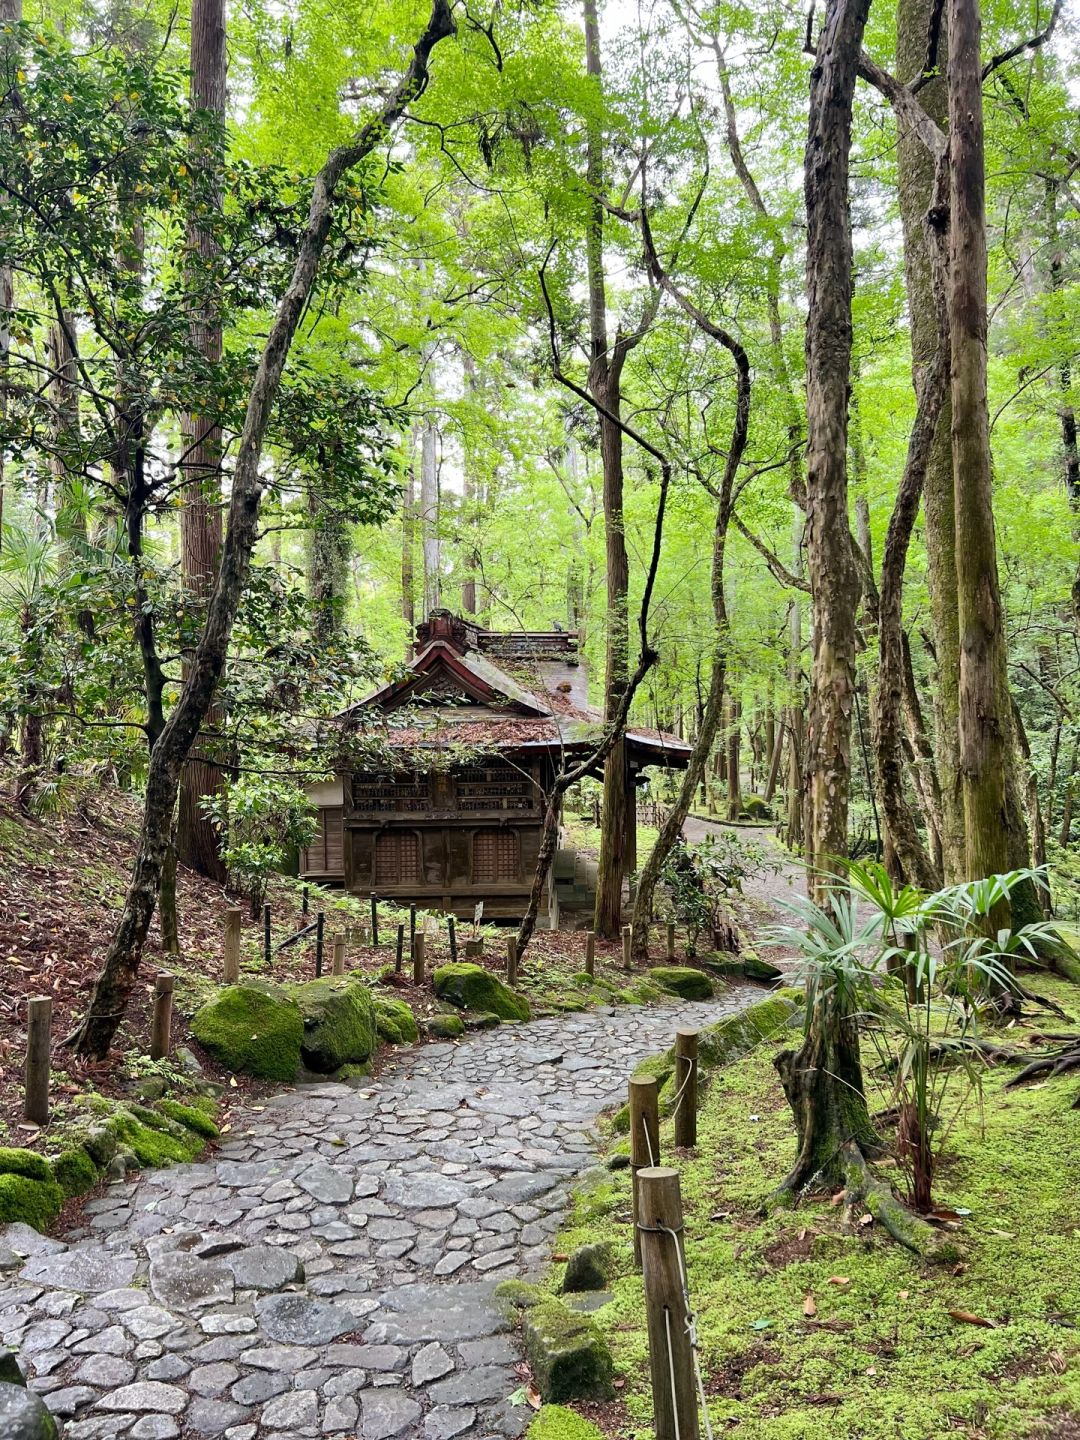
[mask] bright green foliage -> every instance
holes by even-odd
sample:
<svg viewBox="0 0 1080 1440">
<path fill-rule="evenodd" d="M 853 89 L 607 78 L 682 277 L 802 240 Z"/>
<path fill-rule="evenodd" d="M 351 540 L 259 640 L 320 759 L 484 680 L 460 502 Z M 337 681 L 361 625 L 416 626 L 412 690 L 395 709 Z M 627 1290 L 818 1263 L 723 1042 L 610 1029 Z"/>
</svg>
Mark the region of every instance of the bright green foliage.
<svg viewBox="0 0 1080 1440">
<path fill-rule="evenodd" d="M 98 1179 L 98 1169 L 93 1160 L 85 1149 L 75 1146 L 65 1150 L 51 1160 L 51 1167 L 53 1176 L 66 1198 L 82 1194 L 91 1189 Z"/>
<path fill-rule="evenodd" d="M 650 968 L 649 977 L 665 990 L 682 998 L 692 1000 L 706 1000 L 713 996 L 715 988 L 713 981 L 702 971 L 692 967 L 676 966 L 660 966 Z"/>
<path fill-rule="evenodd" d="M 531 1440 L 603 1440 L 602 1432 L 591 1422 L 567 1407 L 555 1404 L 544 1404 L 532 1421 L 527 1433 Z"/>
<path fill-rule="evenodd" d="M 211 1055 L 229 1069 L 266 1079 L 291 1080 L 296 1077 L 305 1027 L 299 1006 L 287 993 L 267 986 L 238 985 L 222 988 L 212 1000 L 198 1010 L 192 1019 L 192 1034 Z"/>
<path fill-rule="evenodd" d="M 50 1178 L 43 1180 L 30 1178 L 22 1173 L 0 1173 L 0 1223 L 23 1222 L 40 1231 L 45 1231 L 59 1213 L 65 1196 L 59 1185 Z"/>
<path fill-rule="evenodd" d="M 289 993 L 299 1007 L 303 1025 L 301 1057 L 307 1068 L 322 1073 L 329 1073 L 348 1063 L 362 1063 L 371 1056 L 377 1045 L 376 1017 L 370 991 L 362 982 L 342 977 L 324 977 L 288 987 Z"/>
<path fill-rule="evenodd" d="M 530 1013 L 528 1001 L 513 991 L 494 974 L 477 965 L 462 962 L 448 964 L 436 969 L 433 975 L 436 995 L 463 1009 L 497 1014 L 503 1020 L 519 1021 L 528 1020 Z"/>
<path fill-rule="evenodd" d="M 0 1147 L 0 1174 L 9 1174 L 23 1176 L 41 1182 L 48 1182 L 52 1177 L 48 1161 L 38 1153 L 24 1149 L 8 1147 Z"/>
<path fill-rule="evenodd" d="M 379 1038 L 389 1044 L 400 1045 L 416 1043 L 419 1037 L 418 1028 L 411 1008 L 405 1001 L 376 994 L 373 998 L 376 1024 Z"/>
<path fill-rule="evenodd" d="M 977 1431 L 989 1440 L 1029 1440 L 1080 1408 L 1080 1351 L 1064 1321 L 1080 1308 L 1080 1235 L 1075 1222 L 1075 1198 L 1080 1182 L 1080 1113 L 1071 1108 L 1076 1081 L 1068 1076 L 1034 1089 L 1004 1090 L 1010 1071 L 989 1071 L 982 1114 L 963 1112 L 947 1137 L 939 1181 L 942 1203 L 964 1214 L 956 1237 L 965 1252 L 963 1267 L 925 1267 L 875 1225 L 851 1228 L 827 1198 L 796 1212 L 770 1205 L 770 1198 L 792 1162 L 795 1144 L 790 1114 L 771 1063 L 773 1047 L 763 1046 L 724 1072 L 723 1084 L 709 1089 L 699 1119 L 697 1151 L 680 1162 L 689 1281 L 713 1430 L 752 1435 L 755 1440 L 922 1440 Z M 567 1252 L 583 1242 L 614 1241 L 619 1275 L 611 1284 L 615 1299 L 595 1316 L 613 1351 L 634 1427 L 647 1427 L 651 1417 L 641 1280 L 633 1271 L 629 1229 L 614 1222 L 629 1209 L 629 1175 L 619 1170 L 603 1189 L 581 1196 L 557 1246 Z M 953 1309 L 992 1320 L 995 1329 L 977 1328 L 949 1317 Z M 1059 983 L 1052 998 L 1075 1011 L 1075 994 Z M 815 1297 L 816 1317 L 804 1316 L 805 1296 Z M 665 1124 L 661 1148 L 672 1144 Z"/>
</svg>

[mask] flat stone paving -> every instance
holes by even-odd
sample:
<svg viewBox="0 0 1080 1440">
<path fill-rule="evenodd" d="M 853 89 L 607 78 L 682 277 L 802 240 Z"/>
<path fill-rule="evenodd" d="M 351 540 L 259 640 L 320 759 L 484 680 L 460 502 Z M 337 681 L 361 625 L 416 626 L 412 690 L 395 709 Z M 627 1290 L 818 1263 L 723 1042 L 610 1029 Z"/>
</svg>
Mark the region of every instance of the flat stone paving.
<svg viewBox="0 0 1080 1440">
<path fill-rule="evenodd" d="M 543 1270 L 574 1178 L 593 1161 L 593 1120 L 602 1108 L 621 1097 L 635 1062 L 667 1045 L 678 1025 L 709 1023 L 752 1002 L 757 992 L 740 986 L 711 1003 L 680 1003 L 654 1010 L 629 1007 L 499 1028 L 457 1043 L 400 1052 L 362 1089 L 329 1083 L 292 1089 L 234 1117 L 232 1129 L 211 1160 L 145 1174 L 86 1204 L 85 1226 L 58 1242 L 16 1225 L 0 1235 L 0 1262 L 8 1260 L 0 1295 L 0 1340 L 17 1350 L 31 1385 L 66 1423 L 66 1440 L 171 1440 L 179 1436 L 256 1440 L 327 1436 L 348 1439 L 516 1437 L 531 1414 L 508 1400 L 519 1384 L 517 1343 L 492 1298 L 497 1283 Z"/>
</svg>

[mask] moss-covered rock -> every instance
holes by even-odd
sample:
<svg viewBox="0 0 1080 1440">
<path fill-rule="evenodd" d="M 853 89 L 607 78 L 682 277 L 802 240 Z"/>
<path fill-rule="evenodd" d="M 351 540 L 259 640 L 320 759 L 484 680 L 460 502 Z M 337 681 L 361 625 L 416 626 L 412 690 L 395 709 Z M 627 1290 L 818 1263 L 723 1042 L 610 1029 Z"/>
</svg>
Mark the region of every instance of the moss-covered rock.
<svg viewBox="0 0 1080 1440">
<path fill-rule="evenodd" d="M 457 1039 L 465 1034 L 465 1025 L 460 1016 L 453 1014 L 436 1014 L 426 1018 L 422 1023 L 424 1032 L 428 1037 L 443 1039 Z"/>
<path fill-rule="evenodd" d="M 569 1408 L 554 1404 L 545 1404 L 539 1410 L 530 1424 L 527 1433 L 530 1440 L 603 1440 L 603 1434 L 596 1425 Z"/>
<path fill-rule="evenodd" d="M 479 965 L 464 963 L 451 963 L 436 969 L 433 976 L 436 995 L 460 1008 L 478 1012 L 495 1013 L 503 1020 L 522 1021 L 530 1019 L 529 1001 L 512 990 L 496 976 Z"/>
<path fill-rule="evenodd" d="M 782 971 L 768 962 L 763 960 L 754 951 L 748 950 L 736 955 L 717 953 L 701 957 L 701 963 L 710 971 L 724 977 L 749 979 L 763 983 L 770 983 L 782 978 Z"/>
<path fill-rule="evenodd" d="M 512 1315 L 519 1311 L 533 1307 L 546 1298 L 545 1293 L 540 1287 L 533 1283 L 518 1279 L 511 1279 L 499 1282 L 494 1293 L 497 1301 L 508 1315 Z"/>
<path fill-rule="evenodd" d="M 599 1242 L 578 1246 L 569 1254 L 562 1284 L 563 1293 L 602 1290 L 608 1282 L 611 1265 L 611 1247 L 607 1243 Z"/>
<path fill-rule="evenodd" d="M 21 1176 L 41 1182 L 49 1182 L 53 1177 L 48 1161 L 41 1155 L 36 1152 L 20 1148 L 0 1147 L 0 1173 Z"/>
<path fill-rule="evenodd" d="M 701 970 L 686 966 L 659 966 L 650 968 L 649 975 L 663 990 L 689 1000 L 706 1000 L 713 996 L 715 988 L 712 980 Z"/>
<path fill-rule="evenodd" d="M 193 1160 L 204 1149 L 204 1137 L 170 1120 L 165 1116 L 149 1112 L 140 1106 L 118 1106 L 109 1123 L 119 1143 L 120 1150 L 129 1150 L 142 1168 L 158 1168 Z"/>
<path fill-rule="evenodd" d="M 2 1385 L 0 1389 L 0 1434 L 7 1440 L 57 1440 L 61 1433 L 56 1421 L 42 1400 L 33 1392 L 16 1385 Z"/>
<path fill-rule="evenodd" d="M 85 1149 L 80 1146 L 74 1146 L 67 1149 L 52 1159 L 51 1164 L 52 1175 L 67 1198 L 83 1194 L 92 1188 L 97 1181 L 99 1172 L 95 1163 Z"/>
<path fill-rule="evenodd" d="M 419 1037 L 417 1024 L 411 1008 L 405 1001 L 379 995 L 373 998 L 376 1025 L 379 1038 L 388 1044 L 401 1045 L 416 1043 Z"/>
<path fill-rule="evenodd" d="M 344 1083 L 359 1083 L 370 1078 L 373 1072 L 373 1063 L 369 1060 L 365 1062 L 345 1065 L 335 1072 L 334 1078 Z"/>
<path fill-rule="evenodd" d="M 282 1081 L 294 1079 L 299 1067 L 304 1024 L 299 1005 L 285 992 L 272 987 L 245 984 L 225 987 L 195 1013 L 191 1026 L 193 1035 L 206 1050 L 228 1069 L 262 1078 Z"/>
<path fill-rule="evenodd" d="M 39 1180 L 11 1172 L 0 1174 L 0 1223 L 22 1222 L 44 1232 L 61 1210 L 64 1197 L 61 1189 L 46 1166 L 47 1180 Z"/>
<path fill-rule="evenodd" d="M 208 1105 L 194 1103 L 188 1104 L 167 1097 L 158 1102 L 158 1109 L 170 1119 L 196 1134 L 206 1139 L 216 1139 L 219 1135 L 219 1130 L 210 1112 L 213 1108 L 212 1103 Z"/>
<path fill-rule="evenodd" d="M 525 1350 L 536 1386 L 544 1400 L 555 1402 L 572 1399 L 604 1399 L 612 1395 L 612 1357 L 597 1327 L 588 1315 L 572 1310 L 550 1296 L 528 1309 L 524 1319 Z"/>
<path fill-rule="evenodd" d="M 477 1014 L 467 1014 L 462 1017 L 466 1030 L 473 1031 L 483 1031 L 497 1028 L 503 1023 L 498 1015 L 488 1012 L 484 1012 Z"/>
<path fill-rule="evenodd" d="M 609 996 L 615 996 L 618 992 L 618 987 L 602 977 L 590 976 L 586 971 L 577 972 L 571 977 L 575 984 L 584 989 L 592 989 L 600 991 Z"/>
<path fill-rule="evenodd" d="M 370 991 L 360 982 L 342 977 L 324 977 L 290 987 L 290 993 L 299 1006 L 303 1025 L 300 1057 L 308 1068 L 319 1073 L 330 1073 L 349 1063 L 363 1063 L 374 1053 L 377 1045 L 376 1015 Z"/>
<path fill-rule="evenodd" d="M 646 1005 L 653 1004 L 667 999 L 670 993 L 651 980 L 645 977 L 639 977 L 629 985 L 617 991 L 615 998 L 621 1003 L 627 1004 Z"/>
</svg>

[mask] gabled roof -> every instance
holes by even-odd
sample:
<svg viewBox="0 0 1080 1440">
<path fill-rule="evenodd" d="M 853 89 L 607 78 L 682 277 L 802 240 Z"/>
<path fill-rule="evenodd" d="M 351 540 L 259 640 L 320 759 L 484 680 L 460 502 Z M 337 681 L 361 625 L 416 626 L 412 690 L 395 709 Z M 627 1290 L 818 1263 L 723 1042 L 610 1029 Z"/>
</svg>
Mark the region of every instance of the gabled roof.
<svg viewBox="0 0 1080 1440">
<path fill-rule="evenodd" d="M 508 708 L 512 713 L 535 716 L 551 715 L 550 707 L 478 651 L 462 654 L 444 639 L 434 639 L 411 662 L 408 673 L 388 683 L 358 703 L 361 708 L 377 708 L 388 711 L 408 703 L 410 699 L 430 690 L 442 675 L 454 682 L 477 703 Z"/>
</svg>

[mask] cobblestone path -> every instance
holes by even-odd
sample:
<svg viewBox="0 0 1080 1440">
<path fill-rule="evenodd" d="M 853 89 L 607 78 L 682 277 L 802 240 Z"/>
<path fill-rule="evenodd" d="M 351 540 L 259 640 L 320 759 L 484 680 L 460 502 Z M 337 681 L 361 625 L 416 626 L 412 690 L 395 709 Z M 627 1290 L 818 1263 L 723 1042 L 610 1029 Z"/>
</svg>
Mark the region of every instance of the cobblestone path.
<svg viewBox="0 0 1080 1440">
<path fill-rule="evenodd" d="M 66 1422 L 66 1440 L 170 1440 L 178 1436 L 257 1440 L 328 1436 L 348 1440 L 517 1436 L 530 1413 L 508 1402 L 519 1383 L 515 1341 L 492 1298 L 498 1281 L 543 1269 L 574 1177 L 593 1162 L 592 1123 L 600 1109 L 623 1095 L 627 1076 L 637 1060 L 669 1044 L 677 1025 L 709 1023 L 757 998 L 754 990 L 733 988 L 715 1002 L 595 1012 L 484 1032 L 459 1045 L 439 1044 L 400 1053 L 362 1090 L 330 1083 L 298 1088 L 233 1117 L 233 1130 L 210 1159 L 117 1184 L 86 1206 L 86 1227 L 58 1241 L 14 1225 L 0 1236 L 0 1340 L 17 1349 L 32 1386 Z"/>
</svg>

